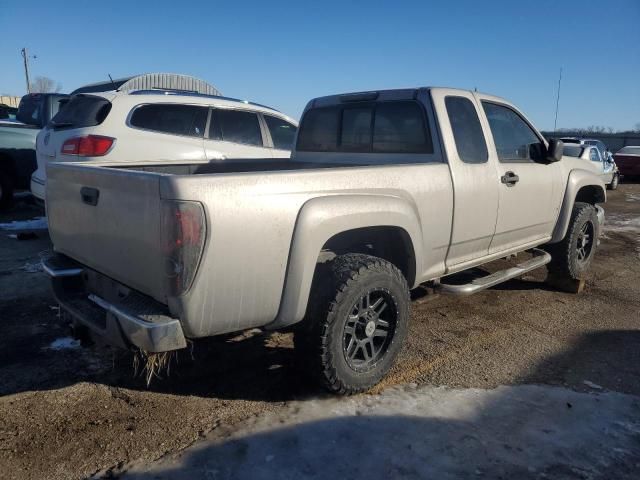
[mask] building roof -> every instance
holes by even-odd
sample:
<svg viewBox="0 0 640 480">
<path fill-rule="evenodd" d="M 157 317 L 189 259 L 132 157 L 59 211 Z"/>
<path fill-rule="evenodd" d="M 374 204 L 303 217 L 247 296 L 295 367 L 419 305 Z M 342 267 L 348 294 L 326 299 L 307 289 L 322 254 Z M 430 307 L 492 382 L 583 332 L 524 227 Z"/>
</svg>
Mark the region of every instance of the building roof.
<svg viewBox="0 0 640 480">
<path fill-rule="evenodd" d="M 166 73 L 148 73 L 139 75 L 100 82 L 86 85 L 75 90 L 70 94 L 102 92 L 118 90 L 116 91 L 146 90 L 157 89 L 181 91 L 210 95 L 221 95 L 221 92 L 212 85 L 200 79 L 190 76 L 178 74 Z"/>
</svg>

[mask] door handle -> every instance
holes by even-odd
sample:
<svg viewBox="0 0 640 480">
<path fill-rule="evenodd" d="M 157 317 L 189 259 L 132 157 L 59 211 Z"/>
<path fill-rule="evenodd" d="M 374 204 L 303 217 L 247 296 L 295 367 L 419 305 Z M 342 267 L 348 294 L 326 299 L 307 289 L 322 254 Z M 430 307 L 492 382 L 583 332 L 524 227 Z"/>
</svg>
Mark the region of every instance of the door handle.
<svg viewBox="0 0 640 480">
<path fill-rule="evenodd" d="M 99 197 L 99 190 L 95 188 L 87 187 L 82 187 L 80 191 L 82 202 L 88 205 L 95 206 L 97 205 Z"/>
<path fill-rule="evenodd" d="M 501 183 L 505 184 L 509 187 L 511 187 L 515 185 L 519 180 L 519 176 L 517 175 L 513 172 L 512 171 L 508 171 L 502 176 L 501 177 Z"/>
</svg>

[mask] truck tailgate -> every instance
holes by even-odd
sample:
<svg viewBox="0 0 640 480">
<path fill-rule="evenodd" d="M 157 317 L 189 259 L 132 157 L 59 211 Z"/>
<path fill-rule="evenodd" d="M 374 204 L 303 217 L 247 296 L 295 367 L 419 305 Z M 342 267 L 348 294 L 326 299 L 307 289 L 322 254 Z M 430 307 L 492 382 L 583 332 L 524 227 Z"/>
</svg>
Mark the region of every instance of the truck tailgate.
<svg viewBox="0 0 640 480">
<path fill-rule="evenodd" d="M 151 173 L 80 165 L 51 163 L 47 168 L 46 202 L 50 236 L 57 251 L 132 288 L 151 296 L 160 302 L 165 302 L 160 232 L 160 196 L 159 189 L 160 175 Z"/>
</svg>

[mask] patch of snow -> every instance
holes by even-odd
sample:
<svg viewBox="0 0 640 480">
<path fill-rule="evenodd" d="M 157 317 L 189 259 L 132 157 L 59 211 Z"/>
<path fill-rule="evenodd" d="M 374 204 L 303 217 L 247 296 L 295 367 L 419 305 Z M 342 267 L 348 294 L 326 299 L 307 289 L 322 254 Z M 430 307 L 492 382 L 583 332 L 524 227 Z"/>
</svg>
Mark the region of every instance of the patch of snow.
<svg viewBox="0 0 640 480">
<path fill-rule="evenodd" d="M 35 273 L 43 271 L 43 267 L 41 262 L 30 263 L 28 262 L 20 268 L 20 269 L 28 273 Z"/>
<path fill-rule="evenodd" d="M 635 216 L 627 214 L 609 214 L 605 218 L 604 230 L 611 232 L 632 233 L 636 234 L 634 238 L 636 244 L 634 249 L 640 258 L 640 216 Z"/>
<path fill-rule="evenodd" d="M 629 202 L 640 202 L 640 194 L 634 193 L 626 193 L 625 196 L 625 200 Z"/>
<path fill-rule="evenodd" d="M 593 389 L 600 390 L 604 389 L 603 388 L 603 387 L 588 380 L 584 380 L 583 383 L 585 385 Z"/>
<path fill-rule="evenodd" d="M 605 217 L 604 231 L 632 232 L 640 232 L 640 216 L 636 216 L 625 214 L 610 214 Z"/>
<path fill-rule="evenodd" d="M 32 219 L 19 221 L 14 221 L 6 223 L 0 223 L 0 229 L 13 231 L 28 230 L 45 230 L 48 228 L 47 221 L 46 217 L 37 217 Z"/>
<path fill-rule="evenodd" d="M 428 387 L 390 389 L 379 395 L 292 402 L 282 413 L 270 414 L 248 421 L 228 437 L 220 438 L 215 431 L 209 439 L 152 464 L 129 465 L 130 479 L 180 479 L 205 478 L 207 472 L 216 471 L 216 478 L 232 479 L 313 478 L 421 478 L 456 479 L 483 475 L 489 478 L 555 478 L 569 472 L 579 472 L 583 478 L 634 478 L 630 473 L 640 461 L 640 420 L 637 397 L 611 392 L 582 393 L 564 388 L 528 385 L 497 388 L 493 390 Z"/>
<path fill-rule="evenodd" d="M 80 340 L 69 337 L 62 337 L 53 341 L 46 349 L 58 351 L 65 350 L 71 350 L 80 348 Z"/>
</svg>

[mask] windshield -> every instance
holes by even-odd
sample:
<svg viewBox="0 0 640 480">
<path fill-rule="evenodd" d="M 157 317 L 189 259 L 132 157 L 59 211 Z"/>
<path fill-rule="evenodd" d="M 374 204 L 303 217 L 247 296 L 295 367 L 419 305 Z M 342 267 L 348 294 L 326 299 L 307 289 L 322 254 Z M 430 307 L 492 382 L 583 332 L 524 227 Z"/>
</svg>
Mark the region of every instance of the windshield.
<svg viewBox="0 0 640 480">
<path fill-rule="evenodd" d="M 21 99 L 16 117 L 19 121 L 26 124 L 40 126 L 41 111 L 43 102 L 45 96 L 40 94 L 30 94 L 25 96 Z"/>
<path fill-rule="evenodd" d="M 563 155 L 566 156 L 574 157 L 579 158 L 581 155 L 583 151 L 583 147 L 574 145 L 564 145 L 563 151 Z"/>
<path fill-rule="evenodd" d="M 77 128 L 95 126 L 101 124 L 107 116 L 111 108 L 111 103 L 103 97 L 88 95 L 76 95 L 63 105 L 58 113 L 52 119 L 49 125 L 54 128 Z"/>
</svg>

